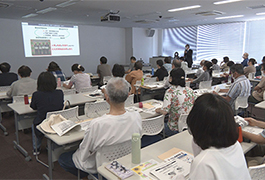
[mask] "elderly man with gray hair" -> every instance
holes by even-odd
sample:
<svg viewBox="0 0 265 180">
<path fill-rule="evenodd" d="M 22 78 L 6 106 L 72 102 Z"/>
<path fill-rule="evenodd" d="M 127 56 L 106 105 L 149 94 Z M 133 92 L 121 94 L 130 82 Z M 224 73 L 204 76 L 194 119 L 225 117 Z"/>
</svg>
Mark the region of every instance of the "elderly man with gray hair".
<svg viewBox="0 0 265 180">
<path fill-rule="evenodd" d="M 61 155 L 58 161 L 61 166 L 67 171 L 77 176 L 78 169 L 80 169 L 80 178 L 87 176 L 89 172 L 90 173 L 97 173 L 97 165 L 96 159 L 97 151 L 104 146 L 108 146 L 116 144 L 122 143 L 131 139 L 133 133 L 137 133 L 141 134 L 142 126 L 142 118 L 138 112 L 129 112 L 125 110 L 124 103 L 128 96 L 129 92 L 130 85 L 127 81 L 122 78 L 117 77 L 109 80 L 107 84 L 106 89 L 105 97 L 110 106 L 110 112 L 100 117 L 93 119 L 90 123 L 85 131 L 84 139 L 83 140 L 76 151 L 68 152 Z"/>
</svg>

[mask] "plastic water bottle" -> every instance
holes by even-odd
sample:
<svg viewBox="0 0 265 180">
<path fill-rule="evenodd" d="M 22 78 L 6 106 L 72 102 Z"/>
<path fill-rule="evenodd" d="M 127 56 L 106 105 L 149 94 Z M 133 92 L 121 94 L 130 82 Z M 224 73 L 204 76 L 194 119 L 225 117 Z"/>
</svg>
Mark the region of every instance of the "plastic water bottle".
<svg viewBox="0 0 265 180">
<path fill-rule="evenodd" d="M 230 74 L 229 73 L 228 80 L 228 84 L 231 84 L 232 80 L 232 78 Z"/>
<path fill-rule="evenodd" d="M 144 78 L 142 78 L 141 81 L 141 86 L 145 85 L 144 84 Z"/>
<path fill-rule="evenodd" d="M 57 87 L 60 88 L 61 86 L 61 79 L 59 78 L 57 78 Z"/>
<path fill-rule="evenodd" d="M 28 95 L 24 95 L 24 104 L 29 104 Z"/>
<path fill-rule="evenodd" d="M 154 68 L 152 68 L 152 77 L 154 74 Z"/>
<path fill-rule="evenodd" d="M 141 138 L 139 133 L 134 133 L 132 136 L 132 163 L 135 164 L 139 164 L 141 161 Z"/>
</svg>

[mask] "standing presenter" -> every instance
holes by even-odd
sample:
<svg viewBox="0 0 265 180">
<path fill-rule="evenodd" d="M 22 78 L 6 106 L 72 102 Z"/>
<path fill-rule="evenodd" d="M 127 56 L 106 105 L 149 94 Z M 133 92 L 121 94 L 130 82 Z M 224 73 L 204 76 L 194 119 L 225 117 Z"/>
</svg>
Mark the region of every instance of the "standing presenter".
<svg viewBox="0 0 265 180">
<path fill-rule="evenodd" d="M 191 68 L 193 63 L 193 61 L 192 56 L 193 52 L 190 48 L 189 44 L 186 44 L 184 54 L 184 60 L 188 63 L 188 67 Z"/>
</svg>

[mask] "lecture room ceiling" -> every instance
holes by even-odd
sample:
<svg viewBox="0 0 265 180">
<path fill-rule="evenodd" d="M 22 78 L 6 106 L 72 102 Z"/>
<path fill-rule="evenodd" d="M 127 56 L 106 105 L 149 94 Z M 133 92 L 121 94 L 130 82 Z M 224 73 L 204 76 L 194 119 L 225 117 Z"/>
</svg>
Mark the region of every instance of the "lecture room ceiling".
<svg viewBox="0 0 265 180">
<path fill-rule="evenodd" d="M 105 26 L 126 28 L 127 27 L 158 28 L 166 28 L 206 24 L 242 21 L 261 19 L 265 18 L 265 0 L 244 0 L 231 3 L 217 5 L 213 3 L 219 0 L 161 0 L 117 0 L 68 0 L 0 0 L 0 18 L 11 19 L 15 19 L 24 22 L 51 23 L 58 24 L 83 25 Z M 121 19 L 120 22 L 110 23 L 112 22 L 101 22 L 100 18 L 111 11 L 114 13 L 118 13 Z M 197 5 L 198 8 L 173 12 L 167 10 L 172 9 L 186 7 Z M 218 18 L 226 17 L 229 16 L 240 16 L 236 18 L 226 19 L 215 19 Z M 263 15 L 256 15 L 259 13 L 263 13 Z"/>
</svg>

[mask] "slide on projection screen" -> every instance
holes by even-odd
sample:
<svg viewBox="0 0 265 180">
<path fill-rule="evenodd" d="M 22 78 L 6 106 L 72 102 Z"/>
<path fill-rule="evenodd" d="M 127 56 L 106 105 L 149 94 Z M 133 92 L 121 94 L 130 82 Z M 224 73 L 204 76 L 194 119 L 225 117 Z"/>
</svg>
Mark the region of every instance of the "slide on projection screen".
<svg viewBox="0 0 265 180">
<path fill-rule="evenodd" d="M 22 28 L 24 47 L 25 57 L 32 57 L 55 56 L 71 56 L 80 55 L 79 46 L 78 26 L 68 26 L 60 25 L 46 24 L 42 24 L 22 22 Z"/>
</svg>

